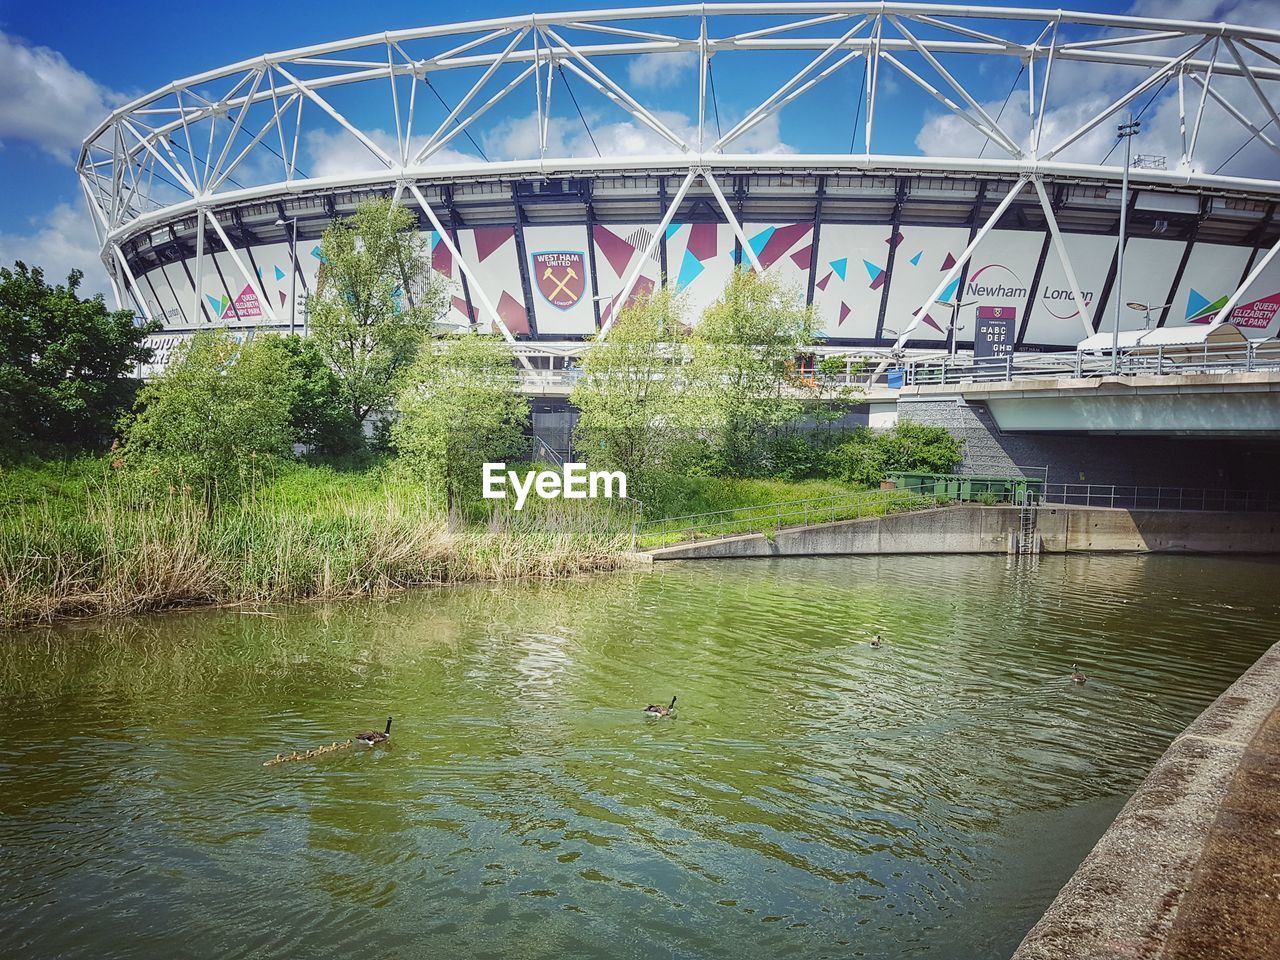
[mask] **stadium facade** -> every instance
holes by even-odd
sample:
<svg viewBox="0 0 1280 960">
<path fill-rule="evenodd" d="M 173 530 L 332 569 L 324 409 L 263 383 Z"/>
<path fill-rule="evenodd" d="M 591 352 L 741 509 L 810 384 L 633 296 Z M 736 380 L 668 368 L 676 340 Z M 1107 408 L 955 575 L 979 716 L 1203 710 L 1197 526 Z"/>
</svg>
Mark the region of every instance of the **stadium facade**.
<svg viewBox="0 0 1280 960">
<path fill-rule="evenodd" d="M 450 287 L 447 322 L 529 342 L 525 355 L 607 331 L 619 304 L 664 282 L 681 292 L 691 319 L 717 297 L 737 264 L 777 275 L 814 305 L 822 335 L 832 347 L 937 349 L 956 322 L 960 349 L 970 348 L 977 321 L 998 322 L 1020 350 L 1063 349 L 1110 325 L 1118 301 L 1123 328 L 1234 321 L 1253 336 L 1275 336 L 1280 326 L 1279 178 L 1218 175 L 1205 169 L 1206 137 L 1221 141 L 1223 124 L 1280 175 L 1280 31 L 1243 25 L 1201 24 L 1060 11 L 905 4 L 703 4 L 539 15 L 400 31 L 272 54 L 179 81 L 120 108 L 87 138 L 77 166 L 119 302 L 163 323 L 161 354 L 190 331 L 222 325 L 236 331 L 306 328 L 306 299 L 324 280 L 319 238 L 328 224 L 373 196 L 391 196 L 417 213 L 437 277 Z M 1088 144 L 1114 145 L 1116 120 L 1147 112 L 1177 126 L 1166 169 L 1132 169 L 1122 293 L 1116 283 L 1123 148 L 1087 163 Z M 887 117 L 926 108 L 961 122 L 955 157 L 878 153 Z M 801 98 L 818 98 L 838 147 L 803 154 L 752 140 Z M 641 57 L 672 65 L 690 105 L 684 115 L 645 106 L 645 90 L 619 79 Z M 533 141 L 524 159 L 489 159 L 482 130 L 516 101 L 528 108 Z M 1019 69 L 1000 110 L 966 87 L 977 57 Z M 732 56 L 764 86 L 732 120 L 715 83 Z M 601 149 L 591 132 L 613 109 L 647 146 L 628 156 Z M 1069 123 L 1081 70 L 1106 71 L 1110 92 Z M 327 153 L 358 158 L 336 171 Z"/>
</svg>

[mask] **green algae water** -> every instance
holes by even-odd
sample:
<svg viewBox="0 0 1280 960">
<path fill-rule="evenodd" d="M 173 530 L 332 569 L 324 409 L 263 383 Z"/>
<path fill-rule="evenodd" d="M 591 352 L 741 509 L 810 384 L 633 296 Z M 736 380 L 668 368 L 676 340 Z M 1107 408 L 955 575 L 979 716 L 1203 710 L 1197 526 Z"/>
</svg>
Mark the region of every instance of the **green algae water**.
<svg viewBox="0 0 1280 960">
<path fill-rule="evenodd" d="M 404 594 L 388 601 L 187 613 L 10 634 L 0 638 L 0 903 L 0 957 L 142 957 L 854 957 L 1007 958 L 1173 737 L 1275 640 L 1277 561 L 1233 558 L 1082 557 L 896 557 L 691 563 L 559 583 L 469 586 Z M 310 761 L 263 767 L 276 753 L 315 748 L 383 724 L 395 715 L 389 748 L 342 750 Z M 674 719 L 646 719 L 641 708 L 679 696 Z M 1068 682 L 1073 661 L 1091 677 L 1083 687 Z"/>
</svg>

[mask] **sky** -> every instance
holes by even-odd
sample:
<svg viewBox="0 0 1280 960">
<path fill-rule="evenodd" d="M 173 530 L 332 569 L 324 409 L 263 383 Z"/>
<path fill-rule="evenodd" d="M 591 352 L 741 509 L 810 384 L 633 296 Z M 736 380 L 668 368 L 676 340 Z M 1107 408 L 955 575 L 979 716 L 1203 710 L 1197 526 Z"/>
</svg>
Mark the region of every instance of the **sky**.
<svg viewBox="0 0 1280 960">
<path fill-rule="evenodd" d="M 550 3 L 543 0 L 484 0 L 455 5 L 380 0 L 376 3 L 324 0 L 281 5 L 225 0 L 215 4 L 132 1 L 125 17 L 114 4 L 68 0 L 52 3 L 0 0 L 0 222 L 0 265 L 20 258 L 60 280 L 72 267 L 84 270 L 86 291 L 108 289 L 74 167 L 80 142 L 112 108 L 176 79 L 271 51 L 427 24 L 568 9 L 590 9 L 591 3 Z M 853 63 L 752 132 L 738 147 L 749 152 L 848 152 L 863 81 L 862 66 Z M 878 153 L 976 155 L 982 137 L 898 73 L 881 69 L 882 90 L 895 106 L 877 113 L 874 144 Z M 599 150 L 608 156 L 651 151 L 655 145 L 647 132 L 578 81 L 573 89 L 595 142 L 593 147 L 575 108 L 562 95 L 554 102 L 549 153 Z M 696 112 L 696 79 L 691 63 L 677 56 L 632 58 L 608 67 L 673 127 L 687 131 Z M 1071 9 L 1280 27 L 1280 3 L 1275 0 L 1078 0 Z M 763 57 L 729 53 L 713 59 L 718 106 L 725 129 L 760 101 L 776 83 L 804 62 L 779 53 L 766 67 Z M 1116 93 L 1124 79 L 1106 66 L 1070 64 L 1059 71 L 1044 136 L 1070 131 Z M 537 142 L 531 95 L 507 100 L 475 127 L 475 145 L 459 137 L 442 160 L 483 152 L 494 159 L 527 156 Z M 1212 103 L 1201 134 L 1203 158 L 1196 168 L 1244 176 L 1276 176 L 1280 163 L 1257 141 L 1231 157 L 1250 134 Z M 1018 66 L 1012 58 L 967 58 L 946 63 L 992 114 L 1004 108 L 1015 130 L 1028 106 L 1024 87 L 1013 88 Z M 314 176 L 368 165 L 370 157 L 334 126 L 316 123 L 303 146 L 302 171 Z M 1134 150 L 1178 158 L 1176 96 L 1171 84 L 1149 108 L 1147 128 Z M 394 141 L 394 124 L 367 101 L 351 100 L 343 107 L 381 142 Z M 1075 145 L 1065 158 L 1100 163 L 1115 141 L 1109 126 Z M 1260 127 L 1268 117 L 1246 92 L 1237 99 Z M 993 7 L 1018 4 L 988 0 Z"/>
</svg>

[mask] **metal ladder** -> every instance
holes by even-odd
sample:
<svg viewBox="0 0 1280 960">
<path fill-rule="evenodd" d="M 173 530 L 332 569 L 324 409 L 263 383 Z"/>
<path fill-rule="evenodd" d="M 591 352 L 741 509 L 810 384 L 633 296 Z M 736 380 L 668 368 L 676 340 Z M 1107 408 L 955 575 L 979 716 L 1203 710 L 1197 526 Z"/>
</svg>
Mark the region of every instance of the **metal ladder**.
<svg viewBox="0 0 1280 960">
<path fill-rule="evenodd" d="M 1020 510 L 1017 549 L 1018 554 L 1032 554 L 1037 552 L 1036 533 L 1037 515 L 1034 495 L 1028 490 L 1024 489 L 1020 494 L 1019 499 Z"/>
</svg>

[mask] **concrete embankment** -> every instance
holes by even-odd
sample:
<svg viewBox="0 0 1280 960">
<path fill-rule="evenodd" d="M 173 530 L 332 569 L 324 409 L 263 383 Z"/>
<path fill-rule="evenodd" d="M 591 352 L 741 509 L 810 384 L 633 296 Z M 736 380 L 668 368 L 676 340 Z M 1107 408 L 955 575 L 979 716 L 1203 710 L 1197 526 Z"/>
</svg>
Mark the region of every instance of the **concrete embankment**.
<svg viewBox="0 0 1280 960">
<path fill-rule="evenodd" d="M 1278 643 L 1192 723 L 1174 742 L 1015 953 L 1014 960 L 1208 960 L 1268 960 L 1280 956 L 1280 647 Z"/>
<path fill-rule="evenodd" d="M 649 551 L 655 560 L 746 557 L 934 553 L 1007 553 L 1020 534 L 1019 508 L 970 504 L 807 526 L 781 529 L 771 538 L 759 533 L 695 541 Z M 1280 514 L 1201 511 L 1141 510 L 1046 505 L 1036 509 L 1035 532 L 1043 552 L 1199 552 L 1280 553 Z"/>
</svg>

